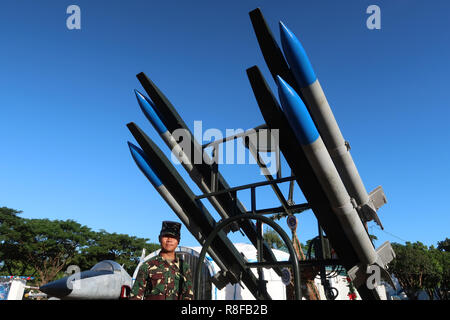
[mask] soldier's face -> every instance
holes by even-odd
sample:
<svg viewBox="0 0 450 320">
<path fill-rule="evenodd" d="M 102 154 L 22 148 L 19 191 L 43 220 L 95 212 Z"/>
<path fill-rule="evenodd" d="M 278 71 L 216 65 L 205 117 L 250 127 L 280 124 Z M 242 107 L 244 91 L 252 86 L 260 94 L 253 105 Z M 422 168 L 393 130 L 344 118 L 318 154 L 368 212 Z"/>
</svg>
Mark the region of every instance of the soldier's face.
<svg viewBox="0 0 450 320">
<path fill-rule="evenodd" d="M 177 238 L 169 236 L 161 236 L 160 238 L 161 248 L 166 252 L 174 252 L 179 242 Z"/>
</svg>

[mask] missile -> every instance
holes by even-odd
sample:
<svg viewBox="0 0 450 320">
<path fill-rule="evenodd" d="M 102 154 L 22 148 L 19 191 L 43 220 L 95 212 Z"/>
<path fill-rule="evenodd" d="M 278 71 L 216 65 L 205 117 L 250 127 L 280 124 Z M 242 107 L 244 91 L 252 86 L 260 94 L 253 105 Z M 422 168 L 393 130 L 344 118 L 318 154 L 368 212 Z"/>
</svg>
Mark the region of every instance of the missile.
<svg viewBox="0 0 450 320">
<path fill-rule="evenodd" d="M 192 175 L 193 180 L 200 188 L 203 192 L 210 193 L 204 190 L 211 189 L 211 187 L 205 188 L 205 183 L 211 182 L 213 174 L 212 166 L 208 164 L 212 162 L 208 155 L 204 153 L 202 147 L 195 139 L 192 133 L 179 115 L 176 110 L 167 98 L 159 89 L 143 72 L 136 76 L 151 99 L 146 99 L 146 102 L 154 102 L 148 105 L 155 110 L 155 115 L 158 115 L 168 130 L 172 135 L 176 130 L 183 129 L 190 137 L 190 146 L 191 154 L 186 157 L 179 158 L 180 162 L 184 164 L 193 162 L 188 159 L 205 159 L 199 163 L 196 161 L 192 164 L 196 169 L 198 176 Z M 236 201 L 227 193 L 215 197 L 222 207 L 227 213 L 228 216 L 232 216 L 235 211 L 243 213 L 247 211 L 240 201 Z M 217 177 L 218 183 L 216 191 L 230 188 L 219 171 Z M 167 139 L 167 134 L 162 138 L 172 150 L 176 143 L 171 139 Z M 178 157 L 182 148 L 178 148 L 174 154 Z M 247 227 L 243 227 L 244 232 L 251 231 L 250 229 L 246 231 Z M 143 102 L 143 100 L 138 99 L 138 101 Z M 247 221 L 251 224 L 253 222 Z"/>
<path fill-rule="evenodd" d="M 155 110 L 153 102 L 142 94 L 137 90 L 135 90 L 135 94 L 142 111 L 146 117 L 152 124 L 168 147 L 172 150 L 172 154 L 175 155 L 190 176 L 203 192 L 207 193 L 211 193 L 210 187 L 205 180 L 200 178 L 200 174 L 195 166 L 191 163 L 191 159 L 186 154 L 183 149 L 168 130 Z M 215 197 L 210 197 L 209 199 L 213 206 L 215 208 L 222 218 L 228 218 L 229 216 Z"/>
<path fill-rule="evenodd" d="M 342 237 L 343 232 L 335 215 L 329 214 L 332 212 L 329 202 L 303 152 L 296 142 L 295 135 L 290 127 L 288 122 L 272 92 L 257 66 L 254 67 L 247 69 L 247 74 L 260 110 L 266 123 L 270 129 L 280 129 L 279 134 L 280 149 L 289 165 L 298 179 L 296 181 L 306 198 L 320 224 L 330 240 L 340 259 L 347 270 L 354 266 L 359 261 L 350 242 L 346 237 Z M 256 8 L 249 13 L 250 18 L 257 40 L 267 66 L 274 80 L 279 75 L 297 89 L 295 80 L 281 50 L 270 29 L 260 9 Z M 368 293 L 366 298 L 370 299 L 372 294 Z"/>
<path fill-rule="evenodd" d="M 186 222 L 186 227 L 191 230 L 190 222 L 196 225 L 202 234 L 204 239 L 213 231 L 216 224 L 215 220 L 201 202 L 196 197 L 190 188 L 184 181 L 170 162 L 152 140 L 134 123 L 129 123 L 127 126 L 142 149 L 142 154 L 145 155 L 144 161 L 151 166 L 152 171 L 158 174 L 159 181 L 155 180 L 152 184 L 157 185 L 161 182 L 159 186 L 164 185 L 175 201 L 190 220 Z M 235 284 L 241 280 L 257 299 L 270 299 L 270 295 L 266 292 L 261 292 L 258 288 L 258 281 L 252 271 L 246 268 L 245 262 L 243 258 L 222 230 L 211 244 L 211 249 L 222 263 L 221 267 L 223 272 L 220 275 Z"/>
<path fill-rule="evenodd" d="M 285 58 L 265 20 L 261 10 L 258 8 L 249 13 L 250 17 L 262 54 L 275 82 L 277 75 L 283 78 L 291 87 L 295 89 L 304 102 L 308 101 L 306 96 L 307 92 L 300 87 L 298 83 L 307 83 L 309 79 L 315 75 L 306 53 L 298 60 L 304 63 L 297 63 L 302 66 L 301 70 L 304 70 L 305 75 L 300 79 L 304 80 L 297 81 L 293 74 L 293 67 L 286 62 Z M 363 219 L 367 221 L 373 220 L 383 228 L 381 223 L 375 211 L 387 201 L 380 186 L 370 193 L 368 205 L 362 205 L 358 203 L 367 203 L 367 198 L 363 193 L 368 194 L 361 187 L 361 183 L 358 182 L 358 176 L 355 174 L 350 161 L 350 175 L 344 172 L 345 169 L 337 170 L 344 175 L 343 181 L 346 186 L 349 185 L 348 190 L 350 195 L 354 195 L 355 202 Z M 359 189 L 356 194 L 352 189 L 352 183 L 347 181 L 354 180 L 354 185 L 353 189 Z M 309 103 L 305 103 L 308 108 L 310 107 Z M 317 123 L 313 113 L 313 120 Z M 320 133 L 321 127 L 317 126 Z M 325 136 L 324 140 L 328 148 Z M 346 180 L 345 175 L 350 176 Z M 339 164 L 334 163 L 339 168 Z M 298 49 L 300 52 L 305 50 Z M 295 65 L 295 61 L 291 64 Z"/>
<path fill-rule="evenodd" d="M 199 243 L 203 243 L 207 240 L 202 233 L 189 216 L 184 211 L 182 208 L 163 184 L 158 176 L 152 168 L 144 152 L 139 148 L 130 142 L 127 142 L 133 159 L 138 167 L 151 183 L 157 191 L 176 214 L 194 237 Z M 217 263 L 219 267 L 224 268 L 226 267 L 223 263 L 212 250 L 209 250 L 209 254 Z"/>
<path fill-rule="evenodd" d="M 370 197 L 367 192 L 354 162 L 349 151 L 350 149 L 348 142 L 345 141 L 331 109 L 321 86 L 308 57 L 301 43 L 295 35 L 280 21 L 280 34 L 283 51 L 297 85 L 297 92 L 301 93 L 302 97 L 330 155 L 343 182 L 349 194 L 354 200 L 359 211 L 366 221 L 375 220 L 378 225 L 383 228 L 376 212 L 380 206 L 386 202 L 384 194 L 380 186 L 372 192 Z"/>
<path fill-rule="evenodd" d="M 64 278 L 45 284 L 38 289 L 50 296 L 65 300 L 77 300 L 81 299 L 98 300 L 126 298 L 131 286 L 132 279 L 126 271 L 116 262 L 109 260 L 104 260 L 97 264 L 88 271 L 78 272 Z"/>
<path fill-rule="evenodd" d="M 265 61 L 274 80 L 279 75 L 292 86 L 295 86 L 295 80 L 285 59 L 282 51 L 279 47 L 260 9 L 257 8 L 248 13 L 259 45 Z"/>
<path fill-rule="evenodd" d="M 320 224 L 326 233 L 344 266 L 349 273 L 356 274 L 355 267 L 358 259 L 349 239 L 342 235 L 343 231 L 339 223 L 333 221 L 337 217 L 328 214 L 330 210 L 328 201 L 316 178 L 312 172 L 311 166 L 307 162 L 303 153 L 297 149 L 301 149 L 292 138 L 294 135 L 284 114 L 278 110 L 279 106 L 270 89 L 256 66 L 246 70 L 260 109 L 269 128 L 277 129 L 283 128 L 280 132 L 280 147 L 287 161 L 297 177 L 297 182 L 316 216 Z M 275 81 L 279 75 L 296 91 L 303 101 L 307 101 L 302 93 L 285 58 L 265 20 L 261 10 L 257 8 L 249 13 L 250 17 L 257 40 L 266 63 Z M 353 281 L 363 299 L 380 299 L 379 293 L 375 290 L 370 290 L 366 286 Z M 386 201 L 382 189 L 379 187 L 370 193 L 370 200 L 376 210 Z M 384 257 L 383 261 L 391 261 L 395 255 L 388 241 L 377 249 L 378 256 Z M 359 207 L 362 220 L 375 220 L 381 227 L 381 223 L 372 207 L 367 211 L 368 206 Z M 387 281 L 392 282 L 388 274 L 384 274 Z"/>
<path fill-rule="evenodd" d="M 280 107 L 258 67 L 255 66 L 246 70 L 254 94 L 262 115 L 269 129 L 276 129 L 283 128 L 279 132 L 279 146 L 288 164 L 297 178 L 296 181 L 320 224 L 325 231 L 344 266 L 349 269 L 358 263 L 358 259 L 350 242 L 346 237 L 342 237 L 343 232 L 335 215 L 331 214 L 332 210 L 328 200 L 311 168 L 302 149 L 296 142 L 296 137 Z"/>
<path fill-rule="evenodd" d="M 258 67 L 254 67 L 247 69 L 247 74 L 260 110 L 269 128 L 274 129 L 282 128 L 280 131 L 279 147 L 297 179 L 296 180 L 306 199 L 310 205 L 312 210 L 326 234 L 344 267 L 348 270 L 359 264 L 359 259 L 351 242 L 345 235 L 344 231 L 336 215 L 334 215 L 330 203 L 302 149 L 298 143 L 295 134 L 268 85 L 261 73 Z M 369 290 L 366 286 L 358 284 L 357 287 L 359 293 L 363 299 L 380 299 L 379 294 L 373 290 Z"/>
<path fill-rule="evenodd" d="M 194 137 L 189 129 L 166 96 L 160 90 L 143 72 L 136 76 L 150 98 L 144 97 L 141 93 L 136 92 L 138 101 L 143 112 L 153 125 L 165 142 L 187 171 L 192 179 L 204 193 L 210 193 L 212 190 L 212 179 L 215 173 L 217 180 L 217 187 L 215 191 L 231 188 L 218 170 L 214 173 L 210 164 L 210 160 L 207 154 L 203 155 L 203 150 Z M 208 197 L 209 201 L 222 217 L 233 216 L 239 214 L 243 214 L 247 211 L 241 202 L 228 193 L 226 193 L 213 197 Z M 183 129 L 190 137 L 190 144 L 191 155 L 186 155 L 182 148 L 178 144 L 171 134 L 178 129 Z M 254 223 L 251 221 L 246 220 L 239 223 L 242 230 L 252 243 L 256 246 L 258 242 L 258 235 Z M 276 258 L 266 243 L 263 244 L 263 256 L 266 261 L 275 262 Z M 192 163 L 191 159 L 206 159 L 198 163 Z M 281 276 L 281 268 L 274 268 L 274 271 Z M 232 226 L 232 230 L 236 231 L 238 228 Z"/>
<path fill-rule="evenodd" d="M 332 208 L 340 220 L 349 239 L 351 239 L 360 260 L 365 263 L 370 265 L 376 261 L 376 255 L 371 242 L 364 228 L 344 186 L 324 144 L 306 107 L 293 88 L 288 85 L 280 76 L 277 82 L 281 104 L 284 112 L 310 164 L 329 200 Z"/>
<path fill-rule="evenodd" d="M 372 243 L 342 180 L 314 123 L 305 105 L 293 88 L 280 77 L 277 78 L 278 92 L 283 110 L 290 125 L 293 129 L 296 137 L 329 201 L 332 209 L 338 218 L 346 236 L 351 242 L 360 262 L 354 269 L 349 271 L 350 276 L 358 277 L 357 281 L 362 281 L 361 277 L 368 277 L 364 273 L 369 266 L 376 265 L 386 273 L 385 268 L 388 262 L 385 258 L 391 258 L 395 256 L 392 249 L 389 244 L 385 244 L 380 252 L 375 251 Z"/>
</svg>

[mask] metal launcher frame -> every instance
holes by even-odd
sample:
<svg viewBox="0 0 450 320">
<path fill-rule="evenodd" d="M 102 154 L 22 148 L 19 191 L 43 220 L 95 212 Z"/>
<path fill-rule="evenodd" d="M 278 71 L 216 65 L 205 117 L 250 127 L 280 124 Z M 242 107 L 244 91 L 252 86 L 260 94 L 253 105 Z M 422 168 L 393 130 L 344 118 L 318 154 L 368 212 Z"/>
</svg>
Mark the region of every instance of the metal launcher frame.
<svg viewBox="0 0 450 320">
<path fill-rule="evenodd" d="M 222 229 L 227 233 L 237 231 L 231 224 L 248 219 L 257 220 L 256 224 L 257 240 L 256 246 L 257 252 L 257 262 L 246 263 L 247 269 L 258 268 L 258 274 L 259 290 L 266 291 L 266 282 L 263 278 L 262 268 L 274 268 L 293 267 L 295 298 L 301 300 L 301 267 L 318 267 L 321 280 L 326 295 L 328 299 L 336 298 L 326 276 L 326 266 L 341 266 L 340 260 L 328 258 L 330 254 L 325 250 L 330 247 L 323 235 L 323 230 L 318 223 L 318 237 L 320 241 L 320 249 L 315 259 L 300 260 L 292 246 L 290 239 L 284 231 L 274 220 L 298 214 L 312 208 L 308 203 L 295 204 L 293 200 L 295 176 L 282 177 L 279 144 L 273 143 L 272 134 L 265 123 L 252 129 L 211 142 L 202 146 L 202 150 L 213 147 L 212 153 L 213 157 L 211 183 L 210 188 L 211 192 L 196 196 L 196 200 L 206 199 L 227 193 L 234 200 L 236 209 L 238 200 L 237 192 L 250 189 L 251 203 L 251 209 L 243 214 L 235 211 L 232 217 L 221 220 L 209 237 L 203 247 L 196 270 L 201 270 L 200 266 L 206 255 L 206 251 L 213 240 Z M 243 139 L 244 146 L 248 149 L 263 172 L 267 181 L 252 183 L 224 189 L 218 189 L 219 155 L 219 145 L 239 138 Z M 286 245 L 290 254 L 290 261 L 270 262 L 264 260 L 263 231 L 262 224 L 263 222 L 269 225 L 279 234 Z M 261 209 L 257 209 L 256 189 L 270 185 L 281 206 Z M 259 156 L 259 152 L 276 152 L 276 179 L 269 171 L 266 165 Z M 250 138 L 254 134 L 260 140 L 259 132 L 266 129 L 270 135 L 264 137 L 272 137 L 267 142 L 267 147 L 260 151 Z M 290 181 L 288 198 L 286 199 L 278 185 Z M 199 276 L 195 276 L 194 290 L 199 287 Z M 268 218 L 263 215 L 275 214 Z M 291 258 L 295 257 L 296 262 Z"/>
<path fill-rule="evenodd" d="M 230 283 L 243 282 L 256 299 L 270 299 L 264 284 L 262 267 L 272 267 L 278 275 L 282 275 L 282 268 L 289 264 L 293 266 L 296 298 L 301 299 L 299 266 L 319 266 L 321 279 L 328 299 L 336 298 L 327 281 L 325 266 L 343 266 L 363 299 L 384 299 L 378 285 L 368 287 L 369 269 L 376 266 L 383 278 L 393 284 L 386 266 L 396 256 L 388 241 L 375 250 L 364 223 L 372 220 L 382 226 L 377 214 L 378 208 L 387 202 L 381 186 L 368 194 L 364 186 L 322 89 L 303 48 L 297 38 L 280 22 L 283 51 L 279 47 L 260 10 L 256 9 L 249 13 L 256 37 L 268 68 L 278 87 L 281 106 L 257 66 L 245 70 L 265 123 L 250 130 L 200 146 L 174 107 L 158 87 L 143 73 L 136 75 L 149 98 L 135 91 L 140 107 L 166 145 L 170 148 L 203 194 L 196 196 L 169 160 L 154 142 L 134 123 L 126 124 L 141 148 L 129 142 L 130 152 L 138 167 L 199 243 L 203 246 L 202 254 L 208 252 L 222 270 L 211 279 L 219 289 Z M 267 181 L 230 187 L 218 170 L 219 144 L 243 137 L 245 146 L 255 158 Z M 295 215 L 308 209 L 312 210 L 319 224 L 317 258 L 300 261 L 293 250 L 289 238 L 280 226 L 264 215 L 277 214 L 272 218 Z M 291 254 L 290 261 L 279 263 L 263 238 L 262 222 L 268 223 L 281 235 Z M 227 236 L 228 232 L 242 230 L 257 250 L 257 263 L 247 263 Z M 257 209 L 256 189 L 270 185 L 280 203 L 280 207 Z M 276 179 L 259 156 L 259 152 L 275 152 L 277 170 Z M 249 189 L 251 198 L 251 211 L 247 210 L 238 199 L 237 192 Z M 295 181 L 308 203 L 295 205 L 293 201 L 293 194 Z M 281 177 L 280 150 L 292 172 L 290 177 Z M 207 199 L 222 218 L 218 224 L 200 199 Z M 197 163 L 192 158 L 207 156 L 204 149 L 213 147 L 213 160 Z M 186 139 L 181 141 L 191 148 L 188 155 L 175 134 L 180 128 L 186 135 Z M 329 241 L 340 259 L 331 259 L 325 250 Z M 289 194 L 287 200 L 281 191 L 279 183 L 290 182 Z M 260 130 L 270 131 L 269 139 L 264 141 Z M 250 268 L 257 268 L 259 277 L 255 277 Z M 257 220 L 256 227 L 252 222 L 247 220 Z M 325 241 L 322 230 L 328 235 Z M 272 139 L 277 132 L 279 139 Z M 256 141 L 250 137 L 256 133 Z"/>
</svg>

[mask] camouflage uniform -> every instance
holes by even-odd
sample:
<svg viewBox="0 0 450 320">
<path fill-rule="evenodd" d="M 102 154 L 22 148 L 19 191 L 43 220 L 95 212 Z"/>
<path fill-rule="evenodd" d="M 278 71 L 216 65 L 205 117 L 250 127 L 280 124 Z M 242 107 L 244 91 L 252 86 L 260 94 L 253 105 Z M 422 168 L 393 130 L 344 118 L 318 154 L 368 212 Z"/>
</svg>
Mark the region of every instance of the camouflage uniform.
<svg viewBox="0 0 450 320">
<path fill-rule="evenodd" d="M 193 295 L 192 276 L 188 265 L 178 258 L 173 261 L 164 260 L 159 254 L 144 263 L 140 268 L 137 275 L 136 280 L 132 289 L 130 299 L 135 300 L 193 300 Z M 182 264 L 183 272 L 180 272 L 180 264 Z"/>
</svg>

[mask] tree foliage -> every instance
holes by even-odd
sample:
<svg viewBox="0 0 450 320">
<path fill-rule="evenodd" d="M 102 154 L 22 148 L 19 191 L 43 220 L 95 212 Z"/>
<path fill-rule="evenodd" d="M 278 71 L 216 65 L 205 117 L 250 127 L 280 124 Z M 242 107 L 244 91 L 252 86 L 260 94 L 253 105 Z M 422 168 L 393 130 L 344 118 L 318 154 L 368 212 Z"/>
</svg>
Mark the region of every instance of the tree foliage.
<svg viewBox="0 0 450 320">
<path fill-rule="evenodd" d="M 132 273 L 137 265 L 143 248 L 150 252 L 158 248 L 156 244 L 148 243 L 149 239 L 139 238 L 123 234 L 109 233 L 104 230 L 97 232 L 72 220 L 25 219 L 17 216 L 22 212 L 4 207 L 0 209 L 0 262 L 0 275 L 24 275 L 36 277 L 38 285 L 42 285 L 63 275 L 63 271 L 70 265 L 77 265 L 82 270 L 87 270 L 97 263 L 102 260 L 113 260 L 124 266 L 128 273 Z"/>
<path fill-rule="evenodd" d="M 429 248 L 420 242 L 411 243 L 407 241 L 405 245 L 398 244 L 396 243 L 392 244 L 394 250 L 396 254 L 396 258 L 389 264 L 389 269 L 395 276 L 403 288 L 409 299 L 416 300 L 420 291 L 424 289 L 432 300 L 436 292 L 442 299 L 448 299 L 447 295 L 449 278 L 449 253 L 435 248 L 432 246 Z"/>
<path fill-rule="evenodd" d="M 109 233 L 104 230 L 101 230 L 93 234 L 90 240 L 90 245 L 82 249 L 80 253 L 73 262 L 83 270 L 90 268 L 96 263 L 103 260 L 112 260 L 122 265 L 127 272 L 132 275 L 139 261 L 142 250 L 145 248 L 147 253 L 155 251 L 159 248 L 159 244 L 147 243 L 148 239 L 134 237 L 125 234 Z"/>
<path fill-rule="evenodd" d="M 276 231 L 272 230 L 268 230 L 264 232 L 263 237 L 264 241 L 273 249 L 283 249 L 287 247 Z"/>
<path fill-rule="evenodd" d="M 437 248 L 439 251 L 450 252 L 450 239 L 448 238 L 447 238 L 443 241 L 438 242 L 438 244 Z"/>
</svg>

